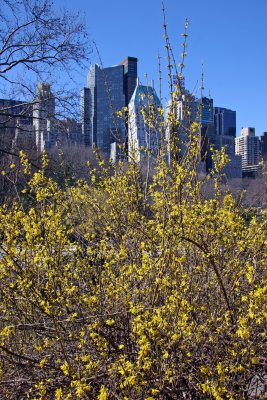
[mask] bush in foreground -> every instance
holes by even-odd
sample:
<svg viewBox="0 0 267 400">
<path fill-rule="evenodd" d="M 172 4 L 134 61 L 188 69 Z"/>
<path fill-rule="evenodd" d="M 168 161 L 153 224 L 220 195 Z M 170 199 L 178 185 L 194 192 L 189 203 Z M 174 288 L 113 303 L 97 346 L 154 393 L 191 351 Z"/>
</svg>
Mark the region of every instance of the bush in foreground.
<svg viewBox="0 0 267 400">
<path fill-rule="evenodd" d="M 91 169 L 89 183 L 80 181 L 75 185 L 63 190 L 45 174 L 46 159 L 42 170 L 32 173 L 26 159 L 22 156 L 22 165 L 29 180 L 13 207 L 2 206 L 0 212 L 1 255 L 0 260 L 1 323 L 0 327 L 1 369 L 0 393 L 2 398 L 11 399 L 148 399 L 235 399 L 260 398 L 261 389 L 255 390 L 258 380 L 254 377 L 262 375 L 266 366 L 266 297 L 267 235 L 265 218 L 247 220 L 230 193 L 222 192 L 220 184 L 221 169 L 225 161 L 224 153 L 215 155 L 216 175 L 201 180 L 198 175 L 198 154 L 196 141 L 192 141 L 187 153 L 182 162 L 174 162 L 171 168 L 165 163 L 164 158 L 158 160 L 150 184 L 145 184 L 139 165 L 134 163 L 111 166 L 101 162 L 97 174 Z M 204 199 L 201 193 L 207 179 L 212 180 L 215 193 L 211 199 Z"/>
</svg>

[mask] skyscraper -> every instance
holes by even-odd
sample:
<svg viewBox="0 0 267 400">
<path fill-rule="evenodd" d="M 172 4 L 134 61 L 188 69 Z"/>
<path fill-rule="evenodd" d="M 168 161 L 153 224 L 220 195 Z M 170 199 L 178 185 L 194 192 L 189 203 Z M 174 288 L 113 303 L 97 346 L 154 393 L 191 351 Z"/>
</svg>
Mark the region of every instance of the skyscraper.
<svg viewBox="0 0 267 400">
<path fill-rule="evenodd" d="M 189 141 L 189 137 L 190 127 L 192 123 L 196 121 L 197 112 L 196 99 L 189 91 L 185 89 L 183 81 L 181 85 L 182 90 L 180 94 L 168 102 L 166 112 L 166 132 L 167 154 L 168 163 L 171 164 L 173 159 L 182 160 L 187 151 Z"/>
<path fill-rule="evenodd" d="M 158 111 L 160 105 L 160 101 L 154 88 L 150 86 L 144 86 L 138 83 L 130 101 L 129 106 L 128 147 L 130 161 L 133 157 L 137 161 L 141 160 L 142 155 L 147 155 L 148 153 L 153 156 L 157 155 L 160 149 L 161 143 L 161 128 L 160 130 L 161 117 Z M 151 117 L 152 123 L 148 123 Z"/>
<path fill-rule="evenodd" d="M 215 138 L 215 146 L 219 151 L 222 147 L 226 146 L 227 154 L 235 154 L 235 148 L 236 126 L 236 112 L 225 108 L 219 107 L 214 107 L 214 116 Z"/>
<path fill-rule="evenodd" d="M 137 59 L 132 57 L 128 57 L 118 65 L 106 68 L 102 68 L 95 64 L 91 66 L 87 78 L 87 88 L 82 89 L 81 104 L 82 126 L 84 140 L 84 144 L 91 147 L 95 146 L 102 150 L 109 155 L 112 143 L 118 143 L 124 145 L 126 140 L 127 127 L 124 120 L 117 117 L 117 112 L 122 110 L 129 102 L 136 85 L 137 73 Z"/>
<path fill-rule="evenodd" d="M 229 161 L 225 167 L 224 172 L 227 178 L 233 179 L 235 178 L 242 179 L 241 156 L 235 154 L 235 148 L 236 126 L 236 111 L 221 107 L 214 107 L 214 124 L 215 132 L 214 143 L 215 149 L 220 150 L 224 147 L 227 155 L 229 159 Z"/>
<path fill-rule="evenodd" d="M 259 137 L 255 135 L 255 128 L 247 127 L 249 128 L 241 128 L 241 136 L 235 139 L 236 154 L 241 155 L 242 159 L 242 171 L 243 175 L 249 175 L 257 173 L 259 169 L 260 154 L 259 145 L 260 147 L 259 141 Z"/>
<path fill-rule="evenodd" d="M 196 101 L 199 105 L 199 118 L 201 122 L 203 127 L 206 126 L 212 126 L 213 128 L 214 122 L 214 117 L 213 98 L 203 97 Z"/>
<path fill-rule="evenodd" d="M 49 84 L 41 83 L 38 86 L 37 94 L 34 100 L 33 105 L 33 127 L 35 135 L 37 151 L 41 151 L 45 149 L 48 149 L 54 146 L 56 141 L 55 122 L 55 98 L 52 92 Z"/>
<path fill-rule="evenodd" d="M 201 125 L 201 144 L 200 153 L 201 161 L 206 163 L 206 171 L 209 172 L 213 168 L 212 161 L 211 145 L 215 144 L 214 143 L 214 138 L 215 134 L 214 127 L 214 115 L 213 98 L 203 97 L 196 101 L 198 111 L 197 116 L 197 120 Z"/>
<path fill-rule="evenodd" d="M 259 139 L 260 141 L 260 154 L 265 163 L 266 163 L 267 159 L 267 132 L 263 132 Z"/>
<path fill-rule="evenodd" d="M 81 91 L 81 101 L 80 105 L 81 109 L 82 135 L 82 143 L 86 146 L 92 146 L 92 138 L 90 132 L 91 132 L 90 121 L 90 101 L 91 93 L 89 88 L 83 88 Z"/>
<path fill-rule="evenodd" d="M 124 66 L 124 90 L 126 98 L 126 105 L 128 105 L 131 99 L 137 84 L 137 62 L 138 62 L 137 58 L 131 57 L 127 57 L 119 64 Z"/>
<path fill-rule="evenodd" d="M 167 119 L 171 120 L 167 123 L 166 138 L 168 149 L 168 160 L 170 164 L 173 157 L 181 160 L 186 153 L 189 141 L 189 135 L 191 128 L 191 123 L 196 122 L 199 124 L 200 128 L 195 134 L 199 135 L 199 156 L 200 168 L 209 171 L 212 167 L 210 145 L 213 143 L 214 137 L 213 99 L 205 97 L 198 99 L 193 96 L 189 91 L 184 88 L 184 82 L 181 83 L 182 93 L 176 98 L 170 101 L 167 108 Z"/>
<path fill-rule="evenodd" d="M 215 107 L 214 110 L 214 120 L 216 136 L 230 136 L 235 137 L 236 135 L 236 111 L 231 110 L 226 108 L 219 107 Z"/>
</svg>

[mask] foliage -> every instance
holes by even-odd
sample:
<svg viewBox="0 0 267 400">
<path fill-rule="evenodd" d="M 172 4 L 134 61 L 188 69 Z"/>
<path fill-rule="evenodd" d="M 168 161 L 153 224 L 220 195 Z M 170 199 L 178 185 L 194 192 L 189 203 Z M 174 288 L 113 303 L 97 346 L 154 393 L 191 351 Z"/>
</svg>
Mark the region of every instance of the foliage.
<svg viewBox="0 0 267 400">
<path fill-rule="evenodd" d="M 199 174 L 200 125 L 192 120 L 185 124 L 187 143 L 177 143 L 177 118 L 175 114 L 175 102 L 181 88 L 178 78 L 178 86 L 171 95 L 172 100 L 168 117 L 169 131 L 168 151 L 172 155 L 171 166 L 166 162 L 164 145 L 150 172 L 150 152 L 146 153 L 148 170 L 144 173 L 141 165 L 134 162 L 110 164 L 99 157 L 98 165 L 88 165 L 88 179 L 72 182 L 72 171 L 63 168 L 54 180 L 48 169 L 48 160 L 44 153 L 41 168 L 34 168 L 24 153 L 20 153 L 20 168 L 15 168 L 13 162 L 2 171 L 2 176 L 16 187 L 16 197 L 0 207 L 0 397 L 4 399 L 121 399 L 125 400 L 182 399 L 244 399 L 265 397 L 262 387 L 257 388 L 257 376 L 263 376 L 266 368 L 267 233 L 265 213 L 249 218 L 230 192 L 222 189 L 223 168 L 227 160 L 225 152 L 214 152 L 214 172 L 205 177 Z M 167 36 L 169 76 L 172 80 L 172 54 Z M 213 194 L 207 198 L 203 197 L 208 184 Z M 23 173 L 24 177 L 17 186 L 17 177 Z M 57 182 L 66 175 L 67 183 Z M 184 50 L 180 74 L 184 66 Z"/>
<path fill-rule="evenodd" d="M 191 146 L 182 162 L 173 162 L 171 169 L 163 158 L 158 161 L 152 181 L 144 195 L 144 183 L 139 165 L 134 163 L 111 166 L 100 161 L 99 170 L 89 169 L 90 182 L 78 181 L 76 185 L 62 190 L 45 172 L 47 161 L 45 156 L 42 169 L 34 173 L 23 154 L 21 162 L 28 180 L 20 195 L 20 200 L 11 207 L 3 206 L 0 211 L 1 253 L 0 265 L 1 283 L 1 381 L 0 392 L 2 398 L 89 399 L 247 399 L 253 391 L 250 387 L 251 379 L 264 371 L 266 363 L 266 245 L 267 237 L 265 217 L 247 222 L 231 194 L 221 190 L 220 172 L 226 160 L 224 155 L 216 154 L 215 160 L 217 173 L 201 180 L 198 175 L 198 142 L 192 134 Z M 200 193 L 207 180 L 213 181 L 215 195 L 205 200 Z M 25 208 L 24 196 L 31 200 Z"/>
</svg>

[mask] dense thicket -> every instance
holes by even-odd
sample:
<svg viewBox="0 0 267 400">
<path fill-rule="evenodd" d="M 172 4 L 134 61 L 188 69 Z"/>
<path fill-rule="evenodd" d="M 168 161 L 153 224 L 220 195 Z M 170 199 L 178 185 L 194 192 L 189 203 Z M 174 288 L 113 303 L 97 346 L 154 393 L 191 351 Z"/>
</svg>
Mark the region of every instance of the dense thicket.
<svg viewBox="0 0 267 400">
<path fill-rule="evenodd" d="M 45 167 L 34 173 L 23 155 L 21 160 L 28 180 L 12 207 L 3 206 L 0 211 L 1 253 L 0 265 L 1 283 L 1 381 L 0 392 L 2 398 L 85 399 L 236 399 L 257 398 L 263 387 L 256 388 L 266 368 L 266 245 L 267 237 L 265 216 L 248 220 L 230 193 L 220 191 L 221 168 L 225 160 L 224 154 L 215 156 L 217 175 L 200 180 L 197 170 L 197 147 L 193 141 L 186 157 L 169 168 L 164 160 L 158 160 L 152 180 L 146 186 L 138 164 L 108 166 L 101 162 L 97 174 L 93 168 L 89 170 L 90 182 L 78 181 L 76 185 L 63 190 L 50 178 L 46 178 Z M 201 193 L 207 179 L 211 180 L 215 194 L 209 199 L 204 199 Z"/>
</svg>

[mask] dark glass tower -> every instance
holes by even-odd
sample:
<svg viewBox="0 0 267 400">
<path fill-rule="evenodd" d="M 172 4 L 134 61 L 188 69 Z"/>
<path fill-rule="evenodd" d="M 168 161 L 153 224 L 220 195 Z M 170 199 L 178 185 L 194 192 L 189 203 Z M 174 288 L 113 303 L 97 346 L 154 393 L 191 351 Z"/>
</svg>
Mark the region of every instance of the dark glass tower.
<svg viewBox="0 0 267 400">
<path fill-rule="evenodd" d="M 124 87 L 126 99 L 126 105 L 128 105 L 130 101 L 136 87 L 137 81 L 137 65 L 138 59 L 133 57 L 127 57 L 119 64 L 124 66 Z"/>
<path fill-rule="evenodd" d="M 261 155 L 264 161 L 266 162 L 267 158 L 267 132 L 263 132 L 259 139 L 260 141 L 260 149 Z"/>
<path fill-rule="evenodd" d="M 220 150 L 223 148 L 225 148 L 229 161 L 225 167 L 224 172 L 228 179 L 235 178 L 242 179 L 241 158 L 242 157 L 235 154 L 235 147 L 236 125 L 236 111 L 221 107 L 214 107 L 214 122 L 215 132 L 214 145 L 215 149 Z"/>
<path fill-rule="evenodd" d="M 216 107 L 215 106 L 214 113 L 214 119 L 215 129 L 216 135 L 222 136 L 223 135 L 229 136 L 236 137 L 236 112 L 226 108 Z"/>
<path fill-rule="evenodd" d="M 201 117 L 202 126 L 213 126 L 214 123 L 213 118 L 214 113 L 213 104 L 213 99 L 211 98 L 204 97 L 201 99 L 199 99 L 199 101 Z"/>
<path fill-rule="evenodd" d="M 81 92 L 81 105 L 80 103 L 81 109 L 82 133 L 83 143 L 86 146 L 92 146 L 92 142 L 90 134 L 90 120 L 89 105 L 88 107 L 90 100 L 90 92 L 89 88 L 83 88 Z"/>
<path fill-rule="evenodd" d="M 125 144 L 126 140 L 126 126 L 125 121 L 117 116 L 117 112 L 122 110 L 129 102 L 136 86 L 137 76 L 137 59 L 132 57 L 128 57 L 118 65 L 106 68 L 102 68 L 95 64 L 91 66 L 87 78 L 87 87 L 82 90 L 81 102 L 82 126 L 84 138 L 84 144 L 91 147 L 95 146 L 102 150 L 107 154 L 110 154 L 111 145 L 115 143 Z"/>
<path fill-rule="evenodd" d="M 197 117 L 197 121 L 201 122 L 201 146 L 200 151 L 201 161 L 205 161 L 206 165 L 206 172 L 210 171 L 212 168 L 212 159 L 211 146 L 214 142 L 214 115 L 213 98 L 203 97 L 196 101 L 199 116 Z"/>
</svg>

